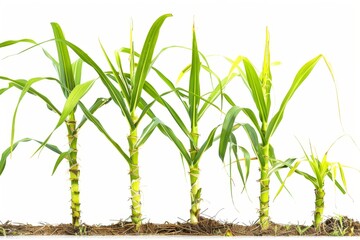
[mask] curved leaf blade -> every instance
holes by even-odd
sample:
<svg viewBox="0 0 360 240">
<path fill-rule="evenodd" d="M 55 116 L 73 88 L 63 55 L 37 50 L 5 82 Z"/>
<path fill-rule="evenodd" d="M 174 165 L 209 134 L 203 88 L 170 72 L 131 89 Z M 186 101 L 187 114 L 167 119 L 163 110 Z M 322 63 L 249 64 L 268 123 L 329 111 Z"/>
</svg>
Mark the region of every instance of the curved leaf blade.
<svg viewBox="0 0 360 240">
<path fill-rule="evenodd" d="M 133 112 L 137 107 L 141 97 L 141 91 L 142 93 L 144 82 L 145 84 L 146 77 L 151 67 L 152 63 L 152 59 L 156 43 L 159 35 L 160 29 L 162 25 L 166 18 L 173 16 L 170 14 L 166 14 L 159 17 L 154 23 L 150 29 L 147 36 L 142 49 L 139 60 L 138 65 L 136 69 L 135 76 L 135 82 L 132 93 L 131 92 L 130 112 Z"/>
</svg>

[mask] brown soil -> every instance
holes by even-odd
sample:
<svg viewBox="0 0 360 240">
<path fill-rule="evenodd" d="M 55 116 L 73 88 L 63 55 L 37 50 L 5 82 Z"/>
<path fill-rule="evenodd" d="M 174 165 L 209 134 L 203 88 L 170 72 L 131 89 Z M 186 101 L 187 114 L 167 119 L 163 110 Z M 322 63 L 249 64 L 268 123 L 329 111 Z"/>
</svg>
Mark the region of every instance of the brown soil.
<svg viewBox="0 0 360 240">
<path fill-rule="evenodd" d="M 284 225 L 272 223 L 268 230 L 264 231 L 261 230 L 259 224 L 255 224 L 250 226 L 246 226 L 232 223 L 224 223 L 211 219 L 202 217 L 198 225 L 193 225 L 187 222 L 174 224 L 168 223 L 161 224 L 145 223 L 141 227 L 140 231 L 136 231 L 134 225 L 128 222 L 122 222 L 108 226 L 92 225 L 92 226 L 84 224 L 77 231 L 69 224 L 63 224 L 55 226 L 51 225 L 34 226 L 26 224 L 13 224 L 9 222 L 0 225 L 0 236 L 21 235 L 110 235 L 191 235 L 214 236 L 300 236 L 298 235 L 313 236 L 323 235 L 330 236 L 360 236 L 360 223 L 346 217 L 340 218 L 330 218 L 325 221 L 318 232 L 311 226 L 293 225 Z"/>
</svg>

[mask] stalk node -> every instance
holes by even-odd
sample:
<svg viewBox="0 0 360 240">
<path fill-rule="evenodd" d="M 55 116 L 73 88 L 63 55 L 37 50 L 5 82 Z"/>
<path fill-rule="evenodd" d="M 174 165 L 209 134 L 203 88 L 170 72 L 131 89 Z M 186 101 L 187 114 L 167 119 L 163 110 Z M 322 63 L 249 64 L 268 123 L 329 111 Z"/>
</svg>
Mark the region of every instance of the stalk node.
<svg viewBox="0 0 360 240">
<path fill-rule="evenodd" d="M 65 120 L 65 123 L 68 125 L 75 125 L 76 124 L 76 120 Z"/>
</svg>

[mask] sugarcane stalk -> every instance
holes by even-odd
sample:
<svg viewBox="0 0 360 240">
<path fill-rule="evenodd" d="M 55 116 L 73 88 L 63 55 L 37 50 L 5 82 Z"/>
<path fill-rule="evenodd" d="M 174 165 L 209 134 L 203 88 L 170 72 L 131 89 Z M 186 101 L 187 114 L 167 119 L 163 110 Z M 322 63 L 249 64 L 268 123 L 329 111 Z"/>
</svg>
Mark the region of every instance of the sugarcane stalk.
<svg viewBox="0 0 360 240">
<path fill-rule="evenodd" d="M 199 188 L 199 180 L 198 180 L 200 169 L 196 166 L 191 166 L 189 175 L 190 173 L 191 192 L 190 190 L 191 200 L 190 219 L 190 223 L 195 224 L 197 224 L 199 220 L 200 210 L 201 192 L 201 188 Z"/>
<path fill-rule="evenodd" d="M 199 161 L 198 159 L 197 163 L 190 165 L 190 173 L 189 171 L 191 188 L 190 192 L 191 200 L 190 219 L 190 223 L 195 224 L 199 223 L 200 209 L 201 193 L 201 189 L 199 186 L 199 176 L 200 170 L 198 166 Z M 190 152 L 191 159 L 194 159 L 198 151 L 198 140 L 199 136 L 197 127 L 193 127 L 191 133 L 194 142 L 190 142 L 191 147 Z"/>
<path fill-rule="evenodd" d="M 138 148 L 137 150 L 136 145 L 138 138 L 137 131 L 137 127 L 131 129 L 130 134 L 128 138 L 130 157 L 130 161 L 129 165 L 130 169 L 129 176 L 130 174 L 131 187 L 130 185 L 131 195 L 131 202 L 132 206 L 131 207 L 132 213 L 131 217 L 132 221 L 136 226 L 136 230 L 139 230 L 142 223 L 141 204 L 140 184 L 140 180 L 138 160 Z M 135 114 L 132 114 L 132 119 L 134 123 L 138 120 Z"/>
<path fill-rule="evenodd" d="M 74 228 L 79 228 L 80 224 L 80 197 L 79 182 L 80 172 L 79 167 L 77 161 L 77 139 L 78 139 L 76 127 L 76 121 L 74 112 L 70 114 L 70 115 L 67 121 L 68 137 L 68 143 L 71 150 L 69 157 L 69 170 L 71 185 L 71 200 L 72 220 L 72 224 Z"/>
<path fill-rule="evenodd" d="M 324 204 L 324 200 L 325 192 L 323 188 L 317 188 L 319 189 L 315 189 L 315 194 L 316 198 L 315 203 L 315 207 L 314 224 L 316 230 L 319 230 L 323 219 Z"/>
<path fill-rule="evenodd" d="M 269 173 L 269 162 L 270 144 L 265 142 L 263 148 L 262 146 L 262 151 L 264 158 L 264 163 L 260 165 L 260 195 L 259 199 L 260 203 L 259 218 L 262 231 L 263 230 L 265 230 L 269 228 L 269 186 L 270 182 Z M 267 129 L 267 124 L 263 122 L 262 130 L 263 134 L 265 134 Z"/>
</svg>

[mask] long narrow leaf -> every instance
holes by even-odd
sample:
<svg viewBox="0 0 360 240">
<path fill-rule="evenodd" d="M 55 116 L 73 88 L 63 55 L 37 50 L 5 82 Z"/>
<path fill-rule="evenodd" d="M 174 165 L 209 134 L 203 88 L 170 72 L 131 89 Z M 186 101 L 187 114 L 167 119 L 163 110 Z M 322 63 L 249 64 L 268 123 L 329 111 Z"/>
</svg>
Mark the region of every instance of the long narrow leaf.
<svg viewBox="0 0 360 240">
<path fill-rule="evenodd" d="M 133 112 L 136 108 L 141 97 L 141 93 L 148 73 L 151 67 L 153 54 L 160 30 L 161 27 L 166 18 L 173 16 L 170 14 L 166 14 L 159 17 L 154 23 L 150 29 L 142 49 L 138 65 L 136 69 L 135 78 L 135 84 L 131 95 L 130 112 Z"/>
<path fill-rule="evenodd" d="M 30 87 L 27 91 L 29 93 L 40 98 L 41 99 L 46 103 L 49 109 L 53 111 L 59 115 L 61 115 L 61 113 L 49 99 L 45 96 L 34 89 Z M 14 80 L 6 77 L 0 76 L 0 80 L 5 80 L 11 82 L 9 85 L 9 87 L 3 90 L 5 91 L 13 86 L 21 90 L 23 90 L 25 87 L 28 81 L 20 79 L 18 80 Z M 59 81 L 56 79 L 47 77 L 46 79 L 57 81 Z"/>
<path fill-rule="evenodd" d="M 191 158 L 188 152 L 181 141 L 180 141 L 172 130 L 171 128 L 170 128 L 161 122 L 158 126 L 159 130 L 173 142 L 177 147 L 181 154 L 185 159 L 187 161 L 188 165 L 191 165 L 192 163 Z"/>
<path fill-rule="evenodd" d="M 198 108 L 200 100 L 200 67 L 201 65 L 198 50 L 195 31 L 195 27 L 193 25 L 193 33 L 192 54 L 192 59 L 190 75 L 189 88 L 189 114 L 191 122 L 191 129 L 193 129 L 197 127 L 198 117 Z"/>
<path fill-rule="evenodd" d="M 208 137 L 197 152 L 193 160 L 193 164 L 195 164 L 195 165 L 199 162 L 201 157 L 205 151 L 211 147 L 214 141 L 214 137 L 217 129 L 218 129 L 219 126 L 217 126 L 211 131 Z"/>
<path fill-rule="evenodd" d="M 76 86 L 72 91 L 68 97 L 65 103 L 60 117 L 58 121 L 58 122 L 53 130 L 49 135 L 41 146 L 36 150 L 34 154 L 36 154 L 48 141 L 56 129 L 62 125 L 66 120 L 72 111 L 73 112 L 76 107 L 83 96 L 90 90 L 93 85 L 95 81 L 96 80 L 92 80 Z"/>
<path fill-rule="evenodd" d="M 83 62 L 82 59 L 79 59 L 75 61 L 72 65 L 72 69 L 74 76 L 74 78 L 75 86 L 79 85 L 81 83 L 82 69 Z"/>
<path fill-rule="evenodd" d="M 17 148 L 18 144 L 25 142 L 34 141 L 40 144 L 54 152 L 58 154 L 60 154 L 62 153 L 57 146 L 49 144 L 44 144 L 43 142 L 33 139 L 29 138 L 25 138 L 15 142 L 2 153 L 0 161 L 0 175 L 2 174 L 5 168 L 7 159 L 11 153 L 13 151 Z"/>
<path fill-rule="evenodd" d="M 36 44 L 36 42 L 31 39 L 21 39 L 19 40 L 10 40 L 3 42 L 0 43 L 0 48 L 5 47 L 19 43 L 29 43 Z"/>
<path fill-rule="evenodd" d="M 227 113 L 224 120 L 220 137 L 219 148 L 219 155 L 222 161 L 224 161 L 226 151 L 228 143 L 230 138 L 230 134 L 232 133 L 234 124 L 236 117 L 241 111 L 242 109 L 239 107 L 235 106 L 231 108 Z"/>
<path fill-rule="evenodd" d="M 58 158 L 56 162 L 55 163 L 52 173 L 52 175 L 55 173 L 59 165 L 62 161 L 64 159 L 70 158 L 69 157 L 71 152 L 72 154 L 73 150 L 71 148 L 69 151 L 61 153 Z"/>
<path fill-rule="evenodd" d="M 288 103 L 298 88 L 305 80 L 312 71 L 313 69 L 321 58 L 325 58 L 322 55 L 318 55 L 318 56 L 312 59 L 302 66 L 302 67 L 297 73 L 291 86 L 283 100 L 279 109 L 270 122 L 266 133 L 266 139 L 270 138 L 275 131 L 281 121 L 282 120 L 285 109 Z M 330 67 L 329 70 L 331 71 Z"/>
<path fill-rule="evenodd" d="M 260 119 L 262 122 L 267 121 L 269 113 L 269 110 L 266 105 L 265 101 L 265 97 L 263 93 L 261 83 L 259 78 L 255 70 L 255 69 L 251 63 L 246 57 L 243 61 L 246 73 L 248 84 L 251 90 L 251 93 L 255 104 L 259 112 Z"/>
<path fill-rule="evenodd" d="M 12 120 L 11 135 L 10 146 L 12 146 L 14 142 L 15 134 L 15 126 L 18 109 L 22 100 L 25 95 L 29 90 L 34 83 L 44 80 L 51 80 L 53 79 L 45 78 L 33 78 L 26 82 L 25 86 L 23 88 L 19 98 L 16 106 L 14 112 Z"/>
<path fill-rule="evenodd" d="M 104 48 L 100 42 L 100 45 L 107 61 L 115 78 L 120 87 L 121 90 L 128 104 L 130 104 L 130 91 L 128 87 L 126 82 L 125 77 L 121 71 L 121 74 L 118 74 L 115 68 L 107 54 Z M 121 65 L 120 56 L 118 56 L 117 59 L 118 64 L 120 67 L 121 70 Z"/>
<path fill-rule="evenodd" d="M 154 118 L 144 129 L 137 142 L 135 145 L 135 148 L 138 148 L 144 144 L 148 139 L 157 126 L 159 125 L 161 121 L 157 118 Z"/>
<path fill-rule="evenodd" d="M 110 99 L 112 98 L 98 98 L 93 105 L 89 108 L 89 112 L 93 114 L 100 108 L 105 105 L 112 100 Z M 80 122 L 77 127 L 77 129 L 80 129 L 85 123 L 88 119 L 84 116 Z"/>
<path fill-rule="evenodd" d="M 126 117 L 129 124 L 133 129 L 134 125 L 134 124 L 128 111 L 122 95 L 121 94 L 113 85 L 106 75 L 93 59 L 89 57 L 87 53 L 86 53 L 81 49 L 72 43 L 68 41 L 64 40 L 61 41 L 65 43 L 80 57 L 80 58 L 95 70 L 98 74 L 105 87 L 106 87 L 112 99 L 122 110 Z"/>
<path fill-rule="evenodd" d="M 55 37 L 57 50 L 59 61 L 59 65 L 60 73 L 59 77 L 61 82 L 66 86 L 66 88 L 62 88 L 64 93 L 65 97 L 69 97 L 70 93 L 75 87 L 76 86 L 73 73 L 72 66 L 67 46 L 64 42 L 60 41 L 57 41 L 58 39 L 63 40 L 65 40 L 65 38 L 61 28 L 59 24 L 53 22 L 51 24 L 53 31 Z"/>
<path fill-rule="evenodd" d="M 87 119 L 91 121 L 98 129 L 109 141 L 119 152 L 124 158 L 128 163 L 130 163 L 130 159 L 122 148 L 117 144 L 115 140 L 114 141 L 106 131 L 100 122 L 84 105 L 80 102 L 79 101 L 79 105 L 82 110 L 84 113 Z"/>
</svg>

